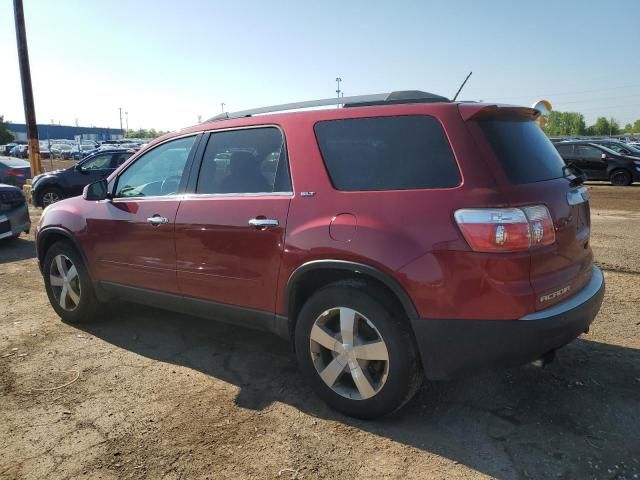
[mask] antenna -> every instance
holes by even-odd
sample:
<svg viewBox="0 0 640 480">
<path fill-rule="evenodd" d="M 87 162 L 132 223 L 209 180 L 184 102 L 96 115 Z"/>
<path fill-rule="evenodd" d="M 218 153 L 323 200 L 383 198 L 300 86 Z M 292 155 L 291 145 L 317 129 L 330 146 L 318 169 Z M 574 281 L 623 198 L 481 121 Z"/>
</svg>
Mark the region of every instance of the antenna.
<svg viewBox="0 0 640 480">
<path fill-rule="evenodd" d="M 465 85 L 472 74 L 472 71 L 470 71 L 470 72 L 462 83 L 452 100 L 452 102 L 455 102 L 459 94 Z"/>
</svg>

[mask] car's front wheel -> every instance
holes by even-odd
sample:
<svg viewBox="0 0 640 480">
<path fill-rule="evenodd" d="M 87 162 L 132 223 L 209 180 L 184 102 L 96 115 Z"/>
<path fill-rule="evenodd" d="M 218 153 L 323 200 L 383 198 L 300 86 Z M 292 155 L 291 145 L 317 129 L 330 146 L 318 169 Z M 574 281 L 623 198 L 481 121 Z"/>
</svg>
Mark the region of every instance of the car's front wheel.
<svg viewBox="0 0 640 480">
<path fill-rule="evenodd" d="M 58 241 L 47 250 L 43 263 L 43 272 L 46 291 L 51 304 L 55 311 L 67 323 L 82 323 L 96 319 L 100 310 L 100 305 L 95 295 L 92 281 L 81 257 L 73 246 L 68 241 Z"/>
<path fill-rule="evenodd" d="M 397 308 L 384 292 L 372 285 L 357 281 L 340 281 L 322 288 L 307 301 L 301 310 L 296 324 L 295 339 L 296 354 L 300 368 L 318 395 L 334 409 L 354 417 L 369 419 L 385 415 L 397 410 L 413 397 L 422 381 L 422 371 L 412 333 L 403 312 Z"/>
<path fill-rule="evenodd" d="M 65 198 L 61 190 L 57 188 L 45 188 L 40 194 L 40 204 L 44 208 Z"/>
</svg>

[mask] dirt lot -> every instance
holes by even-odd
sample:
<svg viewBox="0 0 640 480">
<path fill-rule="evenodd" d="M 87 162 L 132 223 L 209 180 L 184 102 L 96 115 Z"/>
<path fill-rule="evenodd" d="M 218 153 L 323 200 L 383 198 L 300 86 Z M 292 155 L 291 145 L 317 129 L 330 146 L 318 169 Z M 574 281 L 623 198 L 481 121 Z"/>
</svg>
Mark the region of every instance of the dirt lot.
<svg viewBox="0 0 640 480">
<path fill-rule="evenodd" d="M 141 307 L 131 307 L 109 322 L 80 327 L 62 324 L 49 306 L 37 268 L 31 236 L 0 245 L 0 478 L 56 479 L 61 478 L 284 478 L 495 478 L 506 479 L 569 478 L 640 479 L 640 315 L 640 186 L 624 188 L 593 184 L 593 245 L 598 262 L 606 269 L 607 293 L 603 307 L 590 332 L 559 352 L 556 362 L 544 369 L 527 367 L 450 382 L 426 384 L 413 401 L 397 415 L 375 422 L 356 421 L 328 410 L 312 393 L 298 373 L 286 343 L 266 334 Z M 32 220 L 36 221 L 40 210 L 32 210 Z"/>
</svg>

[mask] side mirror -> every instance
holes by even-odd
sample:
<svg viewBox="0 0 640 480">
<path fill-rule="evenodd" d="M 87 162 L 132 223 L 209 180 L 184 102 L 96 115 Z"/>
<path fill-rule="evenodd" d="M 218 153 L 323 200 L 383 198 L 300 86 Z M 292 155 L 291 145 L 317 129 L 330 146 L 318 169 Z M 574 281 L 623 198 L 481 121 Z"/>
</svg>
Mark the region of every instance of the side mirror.
<svg viewBox="0 0 640 480">
<path fill-rule="evenodd" d="M 108 183 L 104 178 L 102 180 L 92 183 L 84 187 L 83 194 L 83 198 L 86 200 L 93 201 L 104 200 L 109 198 L 108 191 Z"/>
<path fill-rule="evenodd" d="M 601 158 L 602 160 L 606 160 L 607 157 L 606 154 L 602 153 L 604 154 L 601 154 Z"/>
</svg>

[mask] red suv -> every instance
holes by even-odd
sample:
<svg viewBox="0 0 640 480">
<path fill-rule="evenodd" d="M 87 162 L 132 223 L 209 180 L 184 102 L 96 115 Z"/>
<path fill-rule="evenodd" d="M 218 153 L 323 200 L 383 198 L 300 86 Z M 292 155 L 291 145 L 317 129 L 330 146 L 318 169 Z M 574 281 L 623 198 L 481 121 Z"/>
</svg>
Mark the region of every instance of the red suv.
<svg viewBox="0 0 640 480">
<path fill-rule="evenodd" d="M 389 94 L 301 103 L 221 115 L 202 124 L 159 138 L 120 167 L 106 179 L 87 186 L 82 197 L 67 199 L 46 208 L 37 229 L 37 253 L 50 302 L 65 322 L 90 321 L 111 299 L 121 299 L 266 330 L 292 340 L 300 368 L 318 394 L 332 407 L 349 415 L 370 419 L 396 410 L 411 398 L 423 379 L 447 379 L 484 368 L 513 366 L 551 357 L 556 350 L 588 330 L 601 305 L 604 292 L 603 274 L 592 262 L 588 193 L 535 123 L 537 112 L 528 108 L 478 103 L 457 103 L 425 92 L 397 92 Z M 342 108 L 258 115 L 340 102 Z"/>
</svg>

